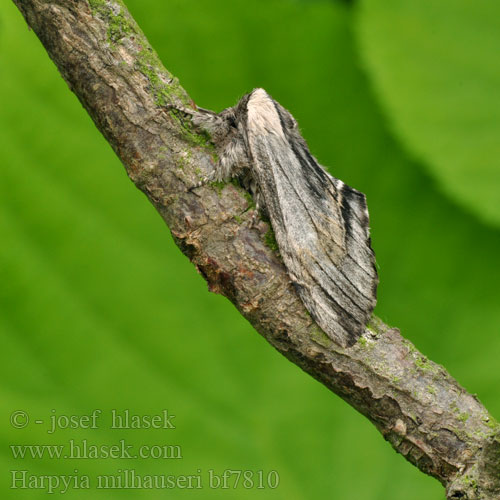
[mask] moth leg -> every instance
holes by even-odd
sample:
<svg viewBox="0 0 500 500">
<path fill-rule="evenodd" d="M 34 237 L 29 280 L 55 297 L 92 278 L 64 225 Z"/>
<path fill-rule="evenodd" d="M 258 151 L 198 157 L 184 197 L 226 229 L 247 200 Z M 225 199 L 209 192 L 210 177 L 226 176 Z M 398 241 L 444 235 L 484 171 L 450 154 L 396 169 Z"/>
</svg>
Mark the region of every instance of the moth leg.
<svg viewBox="0 0 500 500">
<path fill-rule="evenodd" d="M 211 172 L 207 175 L 203 177 L 200 181 L 189 188 L 188 191 L 191 191 L 209 183 L 212 182 L 216 181 L 217 175 L 215 168 L 214 171 Z"/>
<path fill-rule="evenodd" d="M 203 178 L 194 186 L 191 189 L 197 188 L 210 182 L 227 182 L 236 177 L 240 177 L 247 164 L 247 158 L 243 143 L 236 135 L 230 140 L 226 146 L 217 148 L 218 160 L 213 171 Z"/>
<path fill-rule="evenodd" d="M 255 226 L 257 219 L 263 208 L 264 207 L 262 194 L 261 194 L 260 190 L 256 189 L 253 193 L 253 197 L 255 204 L 255 209 L 250 221 L 250 228 L 253 228 Z"/>
<path fill-rule="evenodd" d="M 253 214 L 252 215 L 249 226 L 251 228 L 255 227 L 256 222 L 258 217 L 258 207 L 256 204 L 256 208 Z"/>
<path fill-rule="evenodd" d="M 201 131 L 206 132 L 211 136 L 215 135 L 214 132 L 217 132 L 224 128 L 224 120 L 221 116 L 214 112 L 203 108 L 191 109 L 193 108 L 169 104 L 164 106 L 165 109 L 179 112 L 189 117 L 192 124 Z"/>
</svg>

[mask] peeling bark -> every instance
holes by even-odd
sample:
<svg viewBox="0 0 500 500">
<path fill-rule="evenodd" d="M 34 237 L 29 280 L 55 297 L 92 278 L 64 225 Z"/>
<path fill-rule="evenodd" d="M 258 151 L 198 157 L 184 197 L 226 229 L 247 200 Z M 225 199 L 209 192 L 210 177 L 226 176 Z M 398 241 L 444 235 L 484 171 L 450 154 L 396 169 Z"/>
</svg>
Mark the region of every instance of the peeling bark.
<svg viewBox="0 0 500 500">
<path fill-rule="evenodd" d="M 13 0 L 37 35 L 64 78 L 122 161 L 130 178 L 146 195 L 166 222 L 178 246 L 207 280 L 210 290 L 225 295 L 270 344 L 368 418 L 399 453 L 425 473 L 437 478 L 446 488 L 448 499 L 500 499 L 500 427 L 475 396 L 468 393 L 440 366 L 427 359 L 394 328 L 390 328 L 374 317 L 357 344 L 345 350 L 334 344 L 313 322 L 290 284 L 285 268 L 273 249 L 266 245 L 267 223 L 261 222 L 254 228 L 248 227 L 254 208 L 246 192 L 234 184 L 205 186 L 193 191 L 187 190 L 214 166 L 215 155 L 208 139 L 192 130 L 189 122 L 164 107 L 169 104 L 192 105 L 190 98 L 174 77 L 164 68 L 142 33 L 120 0 Z"/>
</svg>

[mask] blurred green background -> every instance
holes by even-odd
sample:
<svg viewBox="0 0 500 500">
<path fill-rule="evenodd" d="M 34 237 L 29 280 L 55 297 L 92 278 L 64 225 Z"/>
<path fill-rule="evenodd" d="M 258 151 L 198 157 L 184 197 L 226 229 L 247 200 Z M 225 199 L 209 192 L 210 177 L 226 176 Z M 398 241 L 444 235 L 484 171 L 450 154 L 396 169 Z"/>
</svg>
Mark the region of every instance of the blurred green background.
<svg viewBox="0 0 500 500">
<path fill-rule="evenodd" d="M 10 0 L 0 1 L 0 329 L 2 498 L 45 498 L 46 489 L 12 490 L 10 470 L 27 470 L 33 475 L 114 474 L 119 469 L 135 469 L 138 474 L 193 474 L 210 469 L 277 470 L 281 480 L 277 489 L 132 491 L 69 489 L 65 498 L 226 498 L 370 500 L 444 500 L 444 489 L 398 456 L 368 421 L 268 346 L 225 298 L 208 293 L 206 284 L 173 243 L 167 228 L 143 195 L 133 187 L 119 163 Z M 313 153 L 333 174 L 367 194 L 380 278 L 378 316 L 396 327 L 430 358 L 442 364 L 469 390 L 477 394 L 494 416 L 499 416 L 500 298 L 500 140 L 500 65 L 500 4 L 486 0 L 365 0 L 350 2 L 330 0 L 127 0 L 128 7 L 167 66 L 199 105 L 220 111 L 257 85 L 265 88 L 296 116 Z M 64 444 L 71 438 L 97 444 L 181 444 L 183 460 L 101 460 L 13 459 L 10 444 Z M 176 430 L 110 430 L 105 416 L 99 429 L 59 431 L 51 435 L 35 419 L 47 421 L 52 414 L 89 414 L 94 409 L 127 409 L 136 414 L 158 413 L 166 407 L 175 416 Z M 19 409 L 27 411 L 32 421 L 25 429 L 12 429 L 8 416 Z"/>
</svg>

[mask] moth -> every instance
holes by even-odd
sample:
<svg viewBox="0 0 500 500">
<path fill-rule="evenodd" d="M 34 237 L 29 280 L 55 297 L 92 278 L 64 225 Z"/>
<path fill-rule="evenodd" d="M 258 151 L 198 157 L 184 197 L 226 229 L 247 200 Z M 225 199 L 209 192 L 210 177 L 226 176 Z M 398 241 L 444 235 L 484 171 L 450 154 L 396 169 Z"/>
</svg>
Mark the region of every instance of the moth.
<svg viewBox="0 0 500 500">
<path fill-rule="evenodd" d="M 189 114 L 194 125 L 208 132 L 216 148 L 219 160 L 212 174 L 203 181 L 227 181 L 236 176 L 251 193 L 257 205 L 269 218 L 283 260 L 296 291 L 312 317 L 332 341 L 344 347 L 353 345 L 362 334 L 370 318 L 376 303 L 377 276 L 374 253 L 370 245 L 369 218 L 365 195 L 329 174 L 311 154 L 293 116 L 264 90 L 257 88 L 242 98 L 237 105 L 217 113 L 201 108 L 195 110 L 179 109 Z"/>
</svg>

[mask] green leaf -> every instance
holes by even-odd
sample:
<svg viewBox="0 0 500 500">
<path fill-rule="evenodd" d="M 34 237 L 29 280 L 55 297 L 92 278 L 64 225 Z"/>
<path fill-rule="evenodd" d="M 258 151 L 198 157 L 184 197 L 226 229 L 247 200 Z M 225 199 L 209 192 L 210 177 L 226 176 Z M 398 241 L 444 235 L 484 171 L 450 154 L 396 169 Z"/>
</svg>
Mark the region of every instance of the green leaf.
<svg viewBox="0 0 500 500">
<path fill-rule="evenodd" d="M 0 94 L 6 97 L 0 115 L 2 163 L 0 170 L 0 335 L 0 403 L 5 423 L 13 410 L 27 408 L 34 418 L 50 416 L 52 408 L 66 414 L 125 408 L 148 414 L 166 407 L 177 415 L 178 428 L 171 434 L 151 430 L 115 432 L 104 424 L 97 431 L 69 430 L 51 437 L 37 424 L 21 430 L 1 426 L 2 498 L 19 498 L 19 491 L 9 489 L 9 470 L 25 468 L 36 474 L 69 474 L 76 468 L 92 476 L 131 467 L 143 474 L 187 474 L 210 469 L 278 470 L 282 482 L 276 490 L 200 490 L 180 491 L 68 490 L 65 498 L 173 498 L 289 499 L 442 500 L 443 487 L 398 456 L 366 419 L 267 345 L 226 299 L 208 293 L 204 281 L 174 245 L 164 224 L 143 195 L 133 187 L 121 166 L 14 7 L 9 1 L 0 13 Z M 294 113 L 314 153 L 333 174 L 368 194 L 373 240 L 381 275 L 378 315 L 397 326 L 429 356 L 445 365 L 494 412 L 500 410 L 498 397 L 500 341 L 497 332 L 500 316 L 499 234 L 450 204 L 394 141 L 372 96 L 355 49 L 349 10 L 333 2 L 300 3 L 295 0 L 171 0 L 129 0 L 128 5 L 167 65 L 201 106 L 217 109 L 233 105 L 243 93 L 258 85 L 263 86 Z M 110 444 L 123 437 L 133 444 L 150 443 L 182 444 L 183 460 L 14 461 L 6 445 L 13 443 L 63 443 L 71 438 Z M 43 490 L 29 490 L 26 498 L 47 498 Z"/>
<path fill-rule="evenodd" d="M 500 51 L 500 3 L 489 0 L 362 0 L 359 13 L 358 34 L 363 57 L 385 112 L 398 136 L 414 157 L 424 162 L 446 193 L 489 223 L 500 225 L 500 67 L 498 63 Z"/>
</svg>

